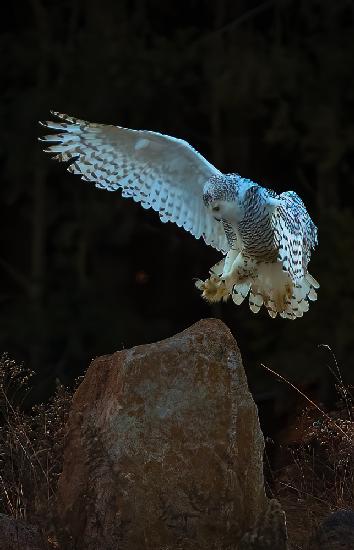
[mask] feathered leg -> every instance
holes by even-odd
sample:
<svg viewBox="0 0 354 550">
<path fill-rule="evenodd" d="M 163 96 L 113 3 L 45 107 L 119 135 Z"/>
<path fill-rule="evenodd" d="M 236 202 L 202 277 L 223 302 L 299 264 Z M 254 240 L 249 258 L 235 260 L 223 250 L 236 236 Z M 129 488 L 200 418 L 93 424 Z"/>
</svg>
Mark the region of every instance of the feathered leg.
<svg viewBox="0 0 354 550">
<path fill-rule="evenodd" d="M 202 297 L 206 300 L 211 303 L 218 302 L 222 300 L 226 301 L 229 297 L 229 293 L 228 293 L 224 284 L 222 283 L 221 276 L 223 272 L 226 259 L 226 257 L 220 261 L 213 266 L 209 271 L 210 277 L 204 281 L 198 279 L 194 285 L 202 292 Z"/>
<path fill-rule="evenodd" d="M 257 267 L 257 262 L 253 259 L 240 253 L 239 253 L 232 262 L 231 265 L 226 266 L 226 262 L 221 278 L 225 285 L 231 294 L 234 285 L 240 284 L 247 283 L 249 279 L 255 275 Z"/>
<path fill-rule="evenodd" d="M 210 271 L 210 278 L 204 281 L 198 280 L 196 283 L 197 288 L 202 291 L 202 297 L 211 302 L 216 302 L 222 300 L 226 301 L 231 295 L 233 300 L 236 304 L 240 304 L 244 300 L 248 293 L 250 288 L 250 277 L 254 274 L 256 266 L 256 262 L 250 258 L 246 257 L 234 250 L 230 250 L 224 259 L 213 266 Z"/>
</svg>

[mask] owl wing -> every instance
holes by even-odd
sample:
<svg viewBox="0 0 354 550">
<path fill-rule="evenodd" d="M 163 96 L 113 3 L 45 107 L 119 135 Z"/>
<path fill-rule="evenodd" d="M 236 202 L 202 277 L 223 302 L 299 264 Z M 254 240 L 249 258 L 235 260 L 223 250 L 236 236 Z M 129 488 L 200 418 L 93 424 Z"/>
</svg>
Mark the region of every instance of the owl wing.
<svg viewBox="0 0 354 550">
<path fill-rule="evenodd" d="M 311 250 L 317 245 L 317 229 L 310 217 L 303 202 L 295 192 L 291 191 L 287 191 L 278 196 L 282 204 L 276 208 L 273 215 L 273 224 L 276 243 L 279 248 L 278 258 L 283 263 L 283 269 L 289 273 L 294 282 L 300 282 L 307 273 L 307 268 L 311 254 Z"/>
<path fill-rule="evenodd" d="M 96 187 L 112 191 L 122 189 L 122 197 L 130 197 L 145 208 L 151 208 L 158 212 L 162 222 L 172 221 L 198 238 L 203 237 L 206 243 L 225 253 L 229 248 L 223 227 L 213 217 L 203 203 L 203 186 L 210 176 L 221 173 L 185 141 L 156 132 L 141 130 L 133 130 L 117 126 L 91 123 L 62 114 L 51 112 L 61 121 L 57 122 L 41 122 L 42 125 L 58 132 L 39 139 L 43 142 L 57 142 L 47 147 L 44 151 L 57 154 L 52 158 L 61 161 L 70 161 L 67 171 L 81 175 L 82 180 L 94 182 Z"/>
</svg>

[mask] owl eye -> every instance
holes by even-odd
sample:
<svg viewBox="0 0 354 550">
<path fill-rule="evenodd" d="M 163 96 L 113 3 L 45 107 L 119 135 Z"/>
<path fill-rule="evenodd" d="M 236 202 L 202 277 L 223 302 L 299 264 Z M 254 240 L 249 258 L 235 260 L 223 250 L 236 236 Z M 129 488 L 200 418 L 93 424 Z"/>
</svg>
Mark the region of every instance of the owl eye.
<svg viewBox="0 0 354 550">
<path fill-rule="evenodd" d="M 215 206 L 213 207 L 212 208 L 213 212 L 219 212 L 220 211 L 220 207 L 219 206 Z"/>
</svg>

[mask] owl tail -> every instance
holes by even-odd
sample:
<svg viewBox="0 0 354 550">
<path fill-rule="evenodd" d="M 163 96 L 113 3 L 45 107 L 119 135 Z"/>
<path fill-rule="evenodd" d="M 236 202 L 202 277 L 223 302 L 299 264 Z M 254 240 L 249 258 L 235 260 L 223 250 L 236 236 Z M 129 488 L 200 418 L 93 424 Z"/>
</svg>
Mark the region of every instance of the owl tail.
<svg viewBox="0 0 354 550">
<path fill-rule="evenodd" d="M 319 287 L 318 283 L 307 271 L 302 279 L 294 283 L 289 274 L 283 270 L 281 262 L 267 263 L 258 263 L 256 272 L 253 271 L 241 281 L 233 284 L 232 289 L 222 284 L 221 278 L 223 271 L 225 258 L 210 269 L 210 278 L 205 281 L 197 280 L 196 285 L 202 293 L 203 298 L 210 302 L 226 301 L 230 296 L 235 304 L 239 305 L 249 296 L 249 306 L 252 312 L 258 313 L 263 305 L 273 319 L 279 314 L 281 318 L 294 319 L 302 316 L 309 308 L 309 302 L 317 299 L 316 291 Z"/>
<path fill-rule="evenodd" d="M 256 313 L 259 311 L 260 307 L 264 304 L 270 316 L 274 318 L 279 314 L 282 318 L 291 319 L 295 319 L 302 316 L 309 308 L 309 302 L 317 299 L 316 289 L 320 288 L 318 283 L 307 271 L 302 279 L 294 283 L 288 273 L 282 270 L 282 264 L 278 263 L 260 264 L 257 276 L 254 280 L 251 285 L 249 301 L 251 310 Z"/>
</svg>

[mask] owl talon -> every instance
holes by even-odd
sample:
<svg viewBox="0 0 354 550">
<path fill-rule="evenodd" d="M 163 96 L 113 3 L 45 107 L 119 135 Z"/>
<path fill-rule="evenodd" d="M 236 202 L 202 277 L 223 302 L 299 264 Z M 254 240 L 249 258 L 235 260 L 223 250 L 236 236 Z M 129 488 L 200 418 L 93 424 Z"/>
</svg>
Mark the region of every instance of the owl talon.
<svg viewBox="0 0 354 550">
<path fill-rule="evenodd" d="M 202 293 L 202 297 L 207 301 L 211 303 L 218 302 L 222 300 L 226 300 L 229 298 L 230 294 L 220 278 L 220 277 L 214 275 L 204 281 L 200 280 L 196 281 L 195 285 Z"/>
</svg>

